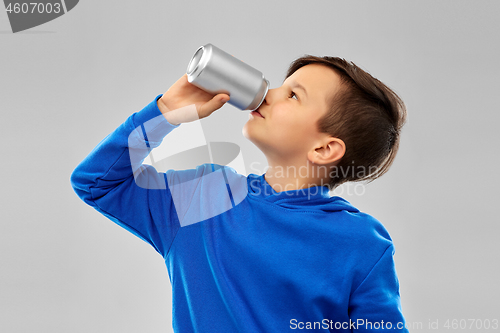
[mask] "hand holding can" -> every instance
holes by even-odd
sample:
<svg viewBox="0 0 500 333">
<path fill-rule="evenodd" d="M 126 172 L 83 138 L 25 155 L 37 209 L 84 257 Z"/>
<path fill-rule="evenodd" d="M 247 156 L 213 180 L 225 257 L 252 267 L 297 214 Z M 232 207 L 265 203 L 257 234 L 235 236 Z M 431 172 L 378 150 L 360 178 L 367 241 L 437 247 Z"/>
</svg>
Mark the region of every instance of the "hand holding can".
<svg viewBox="0 0 500 333">
<path fill-rule="evenodd" d="M 175 82 L 163 95 L 157 102 L 158 107 L 167 120 L 174 125 L 181 123 L 189 122 L 207 117 L 215 111 L 221 108 L 229 99 L 229 95 L 222 93 L 215 94 L 207 92 L 188 82 L 187 74 L 185 74 Z"/>
</svg>

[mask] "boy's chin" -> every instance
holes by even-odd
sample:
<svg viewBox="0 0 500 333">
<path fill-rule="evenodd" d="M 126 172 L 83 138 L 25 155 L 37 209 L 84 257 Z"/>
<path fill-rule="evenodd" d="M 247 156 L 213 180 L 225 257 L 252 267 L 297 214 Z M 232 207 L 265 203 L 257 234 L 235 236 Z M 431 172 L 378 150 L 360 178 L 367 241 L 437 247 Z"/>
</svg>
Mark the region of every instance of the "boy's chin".
<svg viewBox="0 0 500 333">
<path fill-rule="evenodd" d="M 255 145 L 262 151 L 261 147 L 266 145 L 266 141 L 269 139 L 265 137 L 265 133 L 261 131 L 258 127 L 255 127 L 247 122 L 242 129 L 242 133 L 244 137 L 250 141 Z"/>
<path fill-rule="evenodd" d="M 248 127 L 248 122 L 246 123 L 245 124 L 242 129 L 242 133 L 245 138 L 251 141 L 252 141 L 252 138 L 251 131 Z"/>
<path fill-rule="evenodd" d="M 242 130 L 242 132 L 243 136 L 251 142 L 258 147 L 257 141 L 255 135 L 253 135 L 252 131 L 250 131 L 244 126 Z"/>
</svg>

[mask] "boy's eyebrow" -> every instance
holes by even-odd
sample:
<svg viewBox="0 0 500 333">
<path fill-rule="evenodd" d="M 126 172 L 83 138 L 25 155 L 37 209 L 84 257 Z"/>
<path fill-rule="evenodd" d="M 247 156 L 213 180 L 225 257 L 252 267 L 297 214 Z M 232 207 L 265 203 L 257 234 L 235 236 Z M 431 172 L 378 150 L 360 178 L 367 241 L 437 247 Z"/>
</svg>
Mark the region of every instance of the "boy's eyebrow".
<svg viewBox="0 0 500 333">
<path fill-rule="evenodd" d="M 300 84 L 296 82 L 294 82 L 296 83 L 291 86 L 298 88 L 299 88 L 303 90 L 307 98 L 307 95 L 308 97 L 306 89 Z"/>
</svg>

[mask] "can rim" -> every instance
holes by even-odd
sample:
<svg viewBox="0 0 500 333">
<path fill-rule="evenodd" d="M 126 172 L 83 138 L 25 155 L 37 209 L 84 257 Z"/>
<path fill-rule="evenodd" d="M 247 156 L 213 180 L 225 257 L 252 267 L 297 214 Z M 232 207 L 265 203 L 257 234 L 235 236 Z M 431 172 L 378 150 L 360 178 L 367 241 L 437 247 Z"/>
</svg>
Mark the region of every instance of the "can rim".
<svg viewBox="0 0 500 333">
<path fill-rule="evenodd" d="M 212 50 L 211 48 L 211 44 L 207 44 L 197 48 L 197 49 L 194 53 L 189 63 L 187 68 L 186 73 L 188 76 L 188 82 L 191 82 L 190 83 L 198 77 L 207 65 Z M 194 68 L 190 71 L 192 61 L 194 61 L 197 55 L 200 51 L 201 49 L 202 53 L 200 57 L 199 58 L 198 62 Z"/>
<path fill-rule="evenodd" d="M 251 105 L 250 104 L 246 110 L 247 111 L 253 111 L 257 109 L 262 104 L 266 97 L 269 89 L 270 83 L 267 79 L 263 78 L 263 83 L 265 83 L 265 89 L 261 98 L 258 104 L 257 105 L 256 103 L 254 108 L 252 104 Z"/>
</svg>

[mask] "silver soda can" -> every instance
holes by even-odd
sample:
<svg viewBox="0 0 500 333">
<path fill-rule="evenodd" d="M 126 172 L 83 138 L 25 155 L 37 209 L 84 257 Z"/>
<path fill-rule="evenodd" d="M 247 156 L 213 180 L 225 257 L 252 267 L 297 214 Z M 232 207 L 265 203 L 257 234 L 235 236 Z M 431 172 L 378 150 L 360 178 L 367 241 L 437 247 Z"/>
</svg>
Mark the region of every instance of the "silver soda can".
<svg viewBox="0 0 500 333">
<path fill-rule="evenodd" d="M 207 44 L 198 48 L 191 59 L 187 68 L 188 82 L 189 82 L 204 90 L 213 94 L 226 93 L 231 97 L 228 103 L 239 109 L 252 111 L 258 108 L 264 100 L 269 88 L 269 82 L 261 72 L 211 44 Z"/>
</svg>

